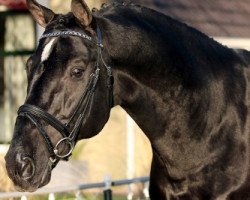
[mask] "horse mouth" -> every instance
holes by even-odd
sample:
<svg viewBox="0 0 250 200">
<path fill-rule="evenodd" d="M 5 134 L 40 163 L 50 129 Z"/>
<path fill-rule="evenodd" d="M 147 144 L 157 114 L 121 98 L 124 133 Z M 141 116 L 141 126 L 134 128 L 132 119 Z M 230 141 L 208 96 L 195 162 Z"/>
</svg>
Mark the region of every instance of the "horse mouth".
<svg viewBox="0 0 250 200">
<path fill-rule="evenodd" d="M 51 165 L 47 164 L 46 168 L 41 178 L 40 184 L 38 188 L 42 187 L 48 184 L 49 182 L 50 181 L 52 168 Z"/>
<path fill-rule="evenodd" d="M 19 176 L 18 170 L 16 167 L 13 171 L 9 169 L 8 170 L 8 166 L 6 166 L 8 175 L 13 182 L 14 184 L 15 190 L 19 191 L 20 192 L 35 192 L 35 191 L 49 183 L 51 177 L 51 173 L 52 169 L 50 165 L 46 165 L 46 167 L 45 168 L 38 172 L 36 171 L 33 176 L 29 178 L 24 178 Z"/>
<path fill-rule="evenodd" d="M 50 171 L 45 170 L 41 177 L 42 178 L 34 176 L 33 180 L 15 180 L 13 181 L 15 185 L 14 185 L 16 190 L 22 192 L 34 192 L 40 188 L 48 184 L 50 180 L 51 175 Z"/>
</svg>

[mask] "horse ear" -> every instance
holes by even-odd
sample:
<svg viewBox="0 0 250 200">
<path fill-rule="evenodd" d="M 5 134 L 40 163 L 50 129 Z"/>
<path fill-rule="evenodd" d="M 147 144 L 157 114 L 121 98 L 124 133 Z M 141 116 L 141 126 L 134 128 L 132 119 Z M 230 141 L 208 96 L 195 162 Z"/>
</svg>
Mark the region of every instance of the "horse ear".
<svg viewBox="0 0 250 200">
<path fill-rule="evenodd" d="M 72 0 L 71 5 L 71 9 L 74 15 L 78 20 L 81 24 L 82 25 L 85 27 L 89 26 L 92 21 L 92 14 L 88 6 L 87 5 L 84 0 Z"/>
<path fill-rule="evenodd" d="M 40 25 L 45 28 L 50 21 L 54 18 L 55 14 L 54 12 L 47 8 L 41 5 L 35 0 L 26 0 L 27 4 L 27 6 L 35 21 Z"/>
</svg>

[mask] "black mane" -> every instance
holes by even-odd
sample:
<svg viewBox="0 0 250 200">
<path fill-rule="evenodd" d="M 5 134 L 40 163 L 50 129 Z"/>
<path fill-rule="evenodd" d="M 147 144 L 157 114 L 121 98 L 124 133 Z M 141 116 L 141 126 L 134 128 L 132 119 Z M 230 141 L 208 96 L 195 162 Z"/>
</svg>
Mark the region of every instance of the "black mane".
<svg viewBox="0 0 250 200">
<path fill-rule="evenodd" d="M 96 14 L 97 22 L 100 17 L 112 21 L 115 25 L 115 30 L 112 30 L 117 34 L 112 36 L 109 41 L 116 40 L 116 46 L 123 46 L 123 48 L 114 49 L 110 48 L 110 53 L 114 58 L 114 66 L 121 64 L 115 62 L 128 62 L 133 63 L 131 70 L 135 72 L 135 75 L 143 73 L 145 76 L 149 72 L 147 79 L 152 77 L 152 73 L 162 74 L 165 78 L 171 72 L 175 78 L 178 77 L 184 82 L 191 85 L 205 83 L 211 78 L 218 77 L 220 73 L 231 71 L 235 63 L 242 63 L 237 54 L 231 49 L 221 44 L 199 31 L 187 25 L 161 13 L 159 13 L 151 9 L 137 5 L 125 4 L 113 4 L 102 9 Z M 113 28 L 111 27 L 106 27 L 104 22 L 104 28 Z M 109 39 L 109 35 L 103 35 Z"/>
</svg>

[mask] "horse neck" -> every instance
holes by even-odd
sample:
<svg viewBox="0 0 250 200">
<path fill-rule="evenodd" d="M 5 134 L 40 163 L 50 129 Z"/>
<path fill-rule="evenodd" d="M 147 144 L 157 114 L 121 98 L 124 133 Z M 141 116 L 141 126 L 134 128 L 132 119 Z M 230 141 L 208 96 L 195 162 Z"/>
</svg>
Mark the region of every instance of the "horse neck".
<svg viewBox="0 0 250 200">
<path fill-rule="evenodd" d="M 120 105 L 135 121 L 148 137 L 151 141 L 153 135 L 157 134 L 161 135 L 165 129 L 165 117 L 161 109 L 164 104 L 160 94 L 152 88 L 145 84 L 129 74 L 123 71 L 118 70 L 114 70 L 114 77 L 115 81 L 114 88 L 114 99 L 115 105 Z M 161 106 L 157 105 L 161 103 Z"/>
<path fill-rule="evenodd" d="M 118 26 L 109 22 L 110 29 L 111 31 L 103 33 L 105 50 L 104 55 L 107 59 L 109 57 L 113 70 L 114 80 L 115 78 L 114 89 L 114 101 L 115 105 L 120 105 L 136 122 L 149 138 L 151 138 L 152 132 L 158 131 L 159 134 L 164 132 L 164 127 L 165 121 L 157 104 L 162 101 L 161 97 L 164 90 L 160 90 L 164 82 L 165 65 L 162 59 L 154 59 L 160 55 L 158 55 L 159 49 L 157 49 L 159 45 L 150 39 L 148 35 L 142 32 L 137 27 L 129 28 Z M 154 128 L 157 123 L 157 130 Z M 105 56 L 106 52 L 109 56 Z"/>
<path fill-rule="evenodd" d="M 238 57 L 229 49 L 224 47 L 198 31 L 172 19 L 149 10 L 142 15 L 136 11 L 129 10 L 121 11 L 118 16 L 113 13 L 104 17 L 99 20 L 100 25 L 103 29 L 103 34 L 104 44 L 106 48 L 106 59 L 110 58 L 110 63 L 113 67 L 115 81 L 114 88 L 114 99 L 116 104 L 122 106 L 132 117 L 149 137 L 164 134 L 167 121 L 174 121 L 172 112 L 176 112 L 182 120 L 182 113 L 190 107 L 192 95 L 198 97 L 197 102 L 206 105 L 205 99 L 209 96 L 208 90 L 203 90 L 202 95 L 196 95 L 197 92 L 207 85 L 209 78 L 214 72 L 219 73 L 219 70 L 225 72 L 235 64 L 233 63 L 239 63 Z"/>
</svg>

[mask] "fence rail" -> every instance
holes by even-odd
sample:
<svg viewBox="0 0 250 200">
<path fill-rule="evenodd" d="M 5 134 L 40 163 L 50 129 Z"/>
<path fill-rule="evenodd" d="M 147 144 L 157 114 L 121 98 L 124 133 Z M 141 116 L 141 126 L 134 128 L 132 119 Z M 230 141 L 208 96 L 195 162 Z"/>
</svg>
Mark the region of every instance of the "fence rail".
<svg viewBox="0 0 250 200">
<path fill-rule="evenodd" d="M 34 50 L 28 50 L 22 49 L 24 50 L 9 51 L 0 51 L 0 57 L 16 56 L 26 56 L 30 55 L 34 53 Z"/>
<path fill-rule="evenodd" d="M 0 199 L 9 198 L 20 198 L 28 196 L 53 194 L 60 193 L 64 193 L 77 191 L 89 189 L 99 188 L 103 188 L 104 190 L 104 194 L 105 200 L 109 200 L 112 199 L 110 191 L 111 191 L 110 187 L 112 186 L 116 186 L 127 185 L 134 183 L 145 183 L 149 182 L 149 177 L 147 176 L 142 176 L 144 177 L 139 177 L 130 179 L 126 179 L 114 180 L 107 179 L 103 182 L 85 184 L 73 185 L 65 187 L 59 187 L 51 188 L 41 189 L 33 193 L 23 192 L 0 192 Z M 109 195 L 107 197 L 107 191 L 109 191 Z"/>
</svg>

